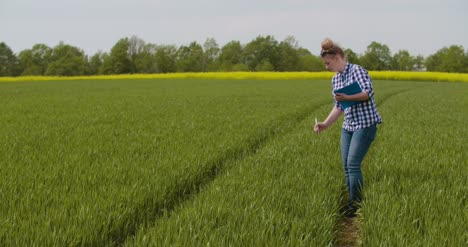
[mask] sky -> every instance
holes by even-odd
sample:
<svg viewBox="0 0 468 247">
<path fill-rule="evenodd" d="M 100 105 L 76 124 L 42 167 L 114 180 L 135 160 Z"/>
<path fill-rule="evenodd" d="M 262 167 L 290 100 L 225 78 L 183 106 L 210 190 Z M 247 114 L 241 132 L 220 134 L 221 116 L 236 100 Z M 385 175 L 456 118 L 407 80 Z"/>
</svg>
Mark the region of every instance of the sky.
<svg viewBox="0 0 468 247">
<path fill-rule="evenodd" d="M 161 45 L 187 45 L 194 41 L 203 44 L 207 38 L 214 38 L 220 47 L 234 40 L 246 44 L 259 36 L 271 35 L 279 42 L 292 35 L 300 45 L 318 56 L 321 41 L 327 37 L 359 54 L 363 54 L 370 43 L 375 41 L 388 46 L 393 54 L 400 50 L 407 50 L 412 55 L 428 56 L 443 48 L 452 45 L 461 45 L 468 51 L 468 0 L 462 0 L 338 0 L 332 1 L 294 0 L 111 0 L 0 0 L 0 42 L 5 42 L 16 54 L 40 42 L 54 48 L 60 41 L 81 48 L 89 56 L 99 51 L 108 52 L 119 39 L 126 37 L 137 36 L 146 42 Z"/>
</svg>

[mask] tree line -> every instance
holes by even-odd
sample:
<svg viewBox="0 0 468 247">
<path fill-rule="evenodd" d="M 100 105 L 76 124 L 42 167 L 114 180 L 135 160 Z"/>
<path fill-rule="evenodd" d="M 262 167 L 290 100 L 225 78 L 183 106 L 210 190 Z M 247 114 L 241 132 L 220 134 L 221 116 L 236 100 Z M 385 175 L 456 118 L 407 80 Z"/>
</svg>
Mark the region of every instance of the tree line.
<svg viewBox="0 0 468 247">
<path fill-rule="evenodd" d="M 95 75 L 104 74 L 163 73 L 186 72 L 235 71 L 321 71 L 325 69 L 320 57 L 313 54 L 307 49 L 300 47 L 296 39 L 291 35 L 279 43 L 273 36 L 259 36 L 246 44 L 242 44 L 238 41 L 232 41 L 220 47 L 214 38 L 209 38 L 202 44 L 195 42 L 177 47 L 176 45 L 158 45 L 146 42 L 135 36 L 122 38 L 113 46 L 109 52 L 98 52 L 91 56 L 86 55 L 83 49 L 61 42 L 53 48 L 43 44 L 35 44 L 31 49 L 27 49 L 15 54 L 5 42 L 0 42 L 0 76 L 50 75 L 55 76 Z M 359 64 L 370 70 L 431 71 L 468 73 L 468 53 L 461 45 L 452 45 L 441 49 L 425 58 L 421 55 L 413 56 L 406 50 L 401 50 L 392 55 L 388 46 L 377 42 L 371 42 L 363 54 L 357 54 L 350 49 L 344 49 L 349 62 Z"/>
</svg>

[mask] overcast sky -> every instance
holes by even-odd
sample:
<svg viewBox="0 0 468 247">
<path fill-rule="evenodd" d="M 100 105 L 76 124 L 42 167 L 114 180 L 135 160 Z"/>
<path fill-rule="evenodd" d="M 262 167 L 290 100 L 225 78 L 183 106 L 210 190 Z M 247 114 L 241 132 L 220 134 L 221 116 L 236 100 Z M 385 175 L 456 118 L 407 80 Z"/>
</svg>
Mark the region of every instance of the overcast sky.
<svg viewBox="0 0 468 247">
<path fill-rule="evenodd" d="M 100 50 L 108 52 L 119 39 L 135 35 L 149 43 L 162 44 L 187 45 L 194 40 L 202 44 L 210 37 L 215 39 L 220 47 L 233 39 L 245 44 L 261 35 L 273 35 L 276 40 L 282 41 L 289 35 L 294 36 L 301 46 L 308 49 L 314 54 L 318 54 L 321 41 L 326 37 L 330 37 L 344 47 L 349 48 L 358 53 L 363 53 L 371 42 L 375 41 L 387 45 L 393 53 L 405 48 L 413 55 L 429 55 L 444 47 L 456 44 L 468 49 L 468 0 L 337 0 L 333 1 L 293 0 L 108 0 L 0 0 L 0 41 L 5 42 L 16 53 L 40 43 L 53 47 L 61 41 L 83 49 L 89 56 Z"/>
</svg>

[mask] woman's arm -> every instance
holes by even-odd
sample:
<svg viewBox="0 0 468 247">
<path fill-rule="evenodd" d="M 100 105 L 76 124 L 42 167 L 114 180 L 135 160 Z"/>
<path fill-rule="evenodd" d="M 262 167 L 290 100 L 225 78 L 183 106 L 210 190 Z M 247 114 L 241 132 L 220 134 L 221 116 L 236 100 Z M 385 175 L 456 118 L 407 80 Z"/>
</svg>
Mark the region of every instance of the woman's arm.
<svg viewBox="0 0 468 247">
<path fill-rule="evenodd" d="M 327 118 L 324 122 L 320 122 L 316 123 L 314 127 L 314 131 L 317 133 L 319 133 L 326 129 L 336 121 L 342 113 L 343 111 L 340 109 L 336 107 L 335 106 L 329 114 Z"/>
<path fill-rule="evenodd" d="M 338 101 L 365 101 L 369 99 L 369 96 L 367 92 L 363 91 L 362 92 L 352 95 L 348 95 L 341 93 L 336 93 L 334 98 Z"/>
</svg>

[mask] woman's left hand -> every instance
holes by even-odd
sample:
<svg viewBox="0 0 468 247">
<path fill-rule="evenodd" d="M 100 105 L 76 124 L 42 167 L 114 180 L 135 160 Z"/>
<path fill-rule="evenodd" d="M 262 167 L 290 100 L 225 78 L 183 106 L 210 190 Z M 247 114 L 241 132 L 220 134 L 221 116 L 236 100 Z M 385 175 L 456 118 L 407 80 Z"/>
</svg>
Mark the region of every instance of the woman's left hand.
<svg viewBox="0 0 468 247">
<path fill-rule="evenodd" d="M 336 99 L 334 100 L 341 101 L 349 101 L 349 96 L 345 94 L 341 93 L 336 93 L 334 97 Z"/>
</svg>

